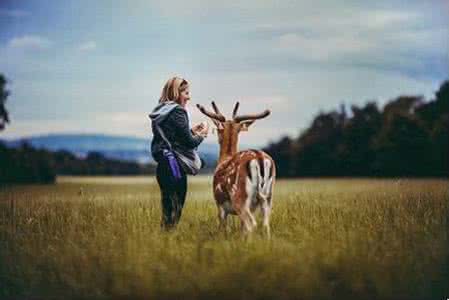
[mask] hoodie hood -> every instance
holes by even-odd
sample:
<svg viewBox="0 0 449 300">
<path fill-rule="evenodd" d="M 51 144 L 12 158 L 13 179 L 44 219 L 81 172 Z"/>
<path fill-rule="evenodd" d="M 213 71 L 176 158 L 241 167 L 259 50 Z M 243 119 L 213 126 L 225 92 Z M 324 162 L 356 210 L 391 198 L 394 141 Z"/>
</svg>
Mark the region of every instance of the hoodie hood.
<svg viewBox="0 0 449 300">
<path fill-rule="evenodd" d="M 160 103 L 157 105 L 149 115 L 150 120 L 155 123 L 159 124 L 168 116 L 170 112 L 178 106 L 180 106 L 179 104 L 173 101 L 165 101 L 167 102 Z"/>
</svg>

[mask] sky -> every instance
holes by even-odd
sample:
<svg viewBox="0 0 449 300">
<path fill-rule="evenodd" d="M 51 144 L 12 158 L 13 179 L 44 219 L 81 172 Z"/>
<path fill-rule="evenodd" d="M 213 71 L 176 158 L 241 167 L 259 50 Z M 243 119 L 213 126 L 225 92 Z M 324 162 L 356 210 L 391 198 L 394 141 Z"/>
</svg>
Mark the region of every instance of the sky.
<svg viewBox="0 0 449 300">
<path fill-rule="evenodd" d="M 95 133 L 151 137 L 150 122 L 147 116 L 156 104 L 164 84 L 170 76 L 179 75 L 189 80 L 192 99 L 188 106 L 194 124 L 205 119 L 193 104 L 209 105 L 213 99 L 225 115 L 230 116 L 235 101 L 240 101 L 240 113 L 256 113 L 268 108 L 273 112 L 270 116 L 253 124 L 249 131 L 241 134 L 240 141 L 246 145 L 263 146 L 286 135 L 295 137 L 306 128 L 319 112 L 338 108 L 342 104 L 359 106 L 375 99 L 380 105 L 400 95 L 422 95 L 430 100 L 443 80 L 449 78 L 449 1 L 440 0 L 420 1 L 332 1 L 199 1 L 151 1 L 14 1 L 0 0 L 0 70 L 9 80 L 8 89 L 12 92 L 6 104 L 11 116 L 11 123 L 1 134 L 5 139 L 52 133 Z M 209 135 L 209 142 L 215 142 L 216 137 Z"/>
</svg>

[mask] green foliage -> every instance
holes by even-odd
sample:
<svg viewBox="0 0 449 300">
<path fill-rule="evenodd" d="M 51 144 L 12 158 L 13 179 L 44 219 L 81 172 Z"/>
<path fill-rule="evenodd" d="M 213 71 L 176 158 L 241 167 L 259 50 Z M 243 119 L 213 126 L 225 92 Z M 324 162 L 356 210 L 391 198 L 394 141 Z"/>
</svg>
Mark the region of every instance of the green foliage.
<svg viewBox="0 0 449 300">
<path fill-rule="evenodd" d="M 10 93 L 6 88 L 7 81 L 5 76 L 4 75 L 0 73 L 0 130 L 3 130 L 7 122 L 8 124 L 9 122 L 9 116 L 5 106 L 6 100 Z"/>
<path fill-rule="evenodd" d="M 426 102 L 419 96 L 401 96 L 386 104 L 383 111 L 379 111 L 375 103 L 371 102 L 362 107 L 351 106 L 352 114 L 349 118 L 344 108 L 339 111 L 333 111 L 329 113 L 320 113 L 306 130 L 296 139 L 281 138 L 279 142 L 268 145 L 264 150 L 270 154 L 275 160 L 279 176 L 283 177 L 306 176 L 449 176 L 449 149 L 448 145 L 449 135 L 449 80 L 441 85 L 433 100 Z"/>
<path fill-rule="evenodd" d="M 8 148 L 0 142 L 0 184 L 11 183 L 54 183 L 56 175 L 132 175 L 155 174 L 155 167 L 149 164 L 143 165 L 133 162 L 106 158 L 101 153 L 95 152 L 89 152 L 86 158 L 79 158 L 67 151 L 59 151 L 53 152 L 42 149 L 36 149 L 26 143 L 16 148 Z"/>
<path fill-rule="evenodd" d="M 365 180 L 361 179 L 279 180 L 275 189 L 272 222 L 273 237 L 269 242 L 263 238 L 263 230 L 257 230 L 249 241 L 240 237 L 238 217 L 230 217 L 228 232 L 219 232 L 215 205 L 212 200 L 211 177 L 191 178 L 185 210 L 178 228 L 170 233 L 160 232 L 160 197 L 155 177 L 102 178 L 98 177 L 58 177 L 58 185 L 5 187 L 0 192 L 0 299 L 80 299 L 84 298 L 161 299 L 445 299 L 449 293 L 449 219 L 448 180 Z"/>
<path fill-rule="evenodd" d="M 155 174 L 155 167 L 149 164 L 143 165 L 130 161 L 126 161 L 115 159 L 106 158 L 103 154 L 93 151 L 88 153 L 85 158 L 79 158 L 67 151 L 57 151 L 52 154 L 55 171 L 58 175 L 132 175 Z"/>
<path fill-rule="evenodd" d="M 35 149 L 26 143 L 23 143 L 20 147 L 12 149 L 7 147 L 0 142 L 0 184 L 11 183 L 52 183 L 55 179 L 55 174 L 52 162 L 52 153 L 45 150 L 39 150 Z"/>
</svg>

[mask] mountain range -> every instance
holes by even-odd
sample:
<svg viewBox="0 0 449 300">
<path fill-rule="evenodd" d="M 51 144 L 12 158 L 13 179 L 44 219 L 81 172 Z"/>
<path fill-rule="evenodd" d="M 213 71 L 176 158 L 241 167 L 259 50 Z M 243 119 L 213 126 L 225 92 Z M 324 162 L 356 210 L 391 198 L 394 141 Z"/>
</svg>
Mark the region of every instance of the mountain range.
<svg viewBox="0 0 449 300">
<path fill-rule="evenodd" d="M 13 147 L 17 146 L 26 141 L 34 147 L 41 149 L 46 149 L 52 151 L 65 150 L 71 152 L 80 157 L 85 157 L 88 152 L 94 151 L 102 153 L 105 157 L 132 161 L 136 161 L 140 163 L 147 163 L 153 161 L 150 151 L 150 146 L 151 138 L 143 138 L 127 136 L 122 136 L 99 134 L 50 134 L 44 135 L 26 137 L 4 141 L 8 146 Z M 218 143 L 203 142 L 198 148 L 200 155 L 207 162 L 214 162 L 218 157 L 219 150 Z"/>
</svg>

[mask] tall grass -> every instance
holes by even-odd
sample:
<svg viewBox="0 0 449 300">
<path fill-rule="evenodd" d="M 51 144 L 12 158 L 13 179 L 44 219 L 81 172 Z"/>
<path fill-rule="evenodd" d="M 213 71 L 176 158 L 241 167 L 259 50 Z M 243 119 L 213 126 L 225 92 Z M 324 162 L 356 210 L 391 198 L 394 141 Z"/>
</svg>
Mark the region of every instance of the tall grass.
<svg viewBox="0 0 449 300">
<path fill-rule="evenodd" d="M 160 200 L 158 185 L 152 177 L 126 178 L 75 178 L 59 178 L 57 185 L 4 187 L 0 192 L 0 298 L 123 298 L 274 299 L 349 299 L 372 298 L 393 299 L 446 299 L 449 295 L 449 193 L 447 180 L 369 180 L 353 179 L 279 180 L 275 188 L 271 241 L 264 239 L 263 230 L 258 231 L 248 240 L 242 238 L 239 231 L 240 225 L 237 217 L 231 217 L 226 233 L 218 231 L 217 211 L 211 195 L 211 181 L 209 177 L 189 178 L 189 192 L 180 225 L 173 232 L 167 233 L 160 230 Z"/>
</svg>

